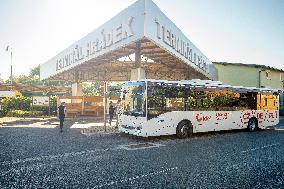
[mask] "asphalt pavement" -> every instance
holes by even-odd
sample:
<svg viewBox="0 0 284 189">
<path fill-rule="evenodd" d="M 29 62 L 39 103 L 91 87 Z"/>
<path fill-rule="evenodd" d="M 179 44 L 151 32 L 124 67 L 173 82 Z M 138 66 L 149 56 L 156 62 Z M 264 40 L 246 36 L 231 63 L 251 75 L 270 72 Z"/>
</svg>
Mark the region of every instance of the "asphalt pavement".
<svg viewBox="0 0 284 189">
<path fill-rule="evenodd" d="M 194 135 L 194 137 L 185 139 L 178 139 L 173 136 L 149 138 L 141 138 L 119 133 L 112 130 L 106 133 L 102 132 L 97 132 L 87 135 L 80 129 L 69 128 L 73 123 L 69 122 L 61 134 L 55 120 L 18 120 L 2 124 L 0 128 L 0 188 L 135 188 L 284 188 L 284 122 L 282 118 L 280 124 L 274 129 L 249 133 L 244 130 L 238 131 L 218 132 Z"/>
</svg>

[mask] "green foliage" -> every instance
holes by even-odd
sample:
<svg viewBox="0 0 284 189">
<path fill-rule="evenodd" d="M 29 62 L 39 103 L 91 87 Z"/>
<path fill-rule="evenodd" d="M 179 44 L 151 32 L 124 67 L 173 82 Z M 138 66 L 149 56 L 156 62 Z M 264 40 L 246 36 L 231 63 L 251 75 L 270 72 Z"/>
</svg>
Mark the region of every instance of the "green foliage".
<svg viewBox="0 0 284 189">
<path fill-rule="evenodd" d="M 33 111 L 17 110 L 12 110 L 8 112 L 7 115 L 7 116 L 12 117 L 33 117 L 46 116 L 46 113 L 43 111 Z"/>
<path fill-rule="evenodd" d="M 37 114 L 48 115 L 49 113 L 49 108 L 47 107 L 33 107 L 33 111 L 31 113 L 32 105 L 32 97 L 30 96 L 39 95 L 43 95 L 42 92 L 30 92 L 32 93 L 26 92 L 28 93 L 23 93 L 26 95 L 31 97 L 20 96 L 16 96 L 10 97 L 5 98 L 0 101 L 2 106 L 2 111 L 0 111 L 0 116 L 6 116 L 4 115 L 12 116 L 10 115 L 29 116 L 37 116 Z M 40 81 L 40 67 L 39 65 L 32 69 L 31 68 L 29 75 L 27 75 L 13 76 L 13 84 L 24 85 L 34 85 L 55 86 L 68 86 L 72 85 L 68 82 L 43 81 Z M 56 115 L 57 109 L 57 97 L 55 96 L 51 96 L 50 103 L 50 111 L 51 115 Z M 7 80 L 6 83 L 10 83 L 10 80 Z M 54 94 L 52 92 L 48 94 Z M 1 83 L 1 78 L 0 81 Z M 37 113 L 40 112 L 42 113 Z"/>
<path fill-rule="evenodd" d="M 110 91 L 109 96 L 120 96 L 122 83 L 116 82 L 112 82 L 111 84 L 110 82 L 110 88 L 109 86 L 110 90 L 109 88 Z"/>
<path fill-rule="evenodd" d="M 39 65 L 34 68 L 31 69 L 29 75 L 27 75 L 13 76 L 13 84 L 28 85 L 36 85 L 53 86 L 70 86 L 71 84 L 70 82 L 54 81 L 41 81 L 40 78 L 40 65 Z M 10 83 L 10 79 L 5 81 L 6 83 Z"/>
<path fill-rule="evenodd" d="M 82 93 L 83 91 L 83 96 L 99 96 L 103 95 L 100 90 L 99 85 L 100 87 L 99 82 L 93 82 L 91 83 L 83 83 L 83 84 L 82 88 L 83 86 Z"/>
<path fill-rule="evenodd" d="M 40 75 L 40 65 L 39 65 L 34 68 L 30 70 L 30 75 L 28 76 L 35 77 L 39 77 Z"/>
<path fill-rule="evenodd" d="M 49 107 L 32 107 L 32 97 L 16 96 L 12 96 L 14 97 L 7 97 L 1 100 L 2 108 L 0 115 L 3 116 L 7 115 L 8 116 L 14 116 L 15 114 L 21 116 L 30 116 L 28 117 L 34 116 L 49 115 Z M 51 96 L 50 99 L 50 114 L 52 115 L 56 115 L 57 111 L 57 97 L 55 96 Z"/>
<path fill-rule="evenodd" d="M 11 110 L 18 110 L 16 109 L 25 110 L 30 110 L 30 108 L 32 101 L 31 97 L 18 96 L 14 96 L 12 97 L 7 97 L 1 100 L 2 108 L 2 114 L 6 114 Z"/>
<path fill-rule="evenodd" d="M 1 77 L 1 73 L 0 75 L 0 83 L 4 83 L 4 81 Z"/>
<path fill-rule="evenodd" d="M 34 76 L 36 77 L 32 77 L 24 75 L 19 75 L 21 76 L 13 76 L 13 84 L 31 85 L 40 85 L 42 83 L 39 78 L 40 77 Z"/>
<path fill-rule="evenodd" d="M 100 88 L 100 82 L 94 82 L 90 83 L 83 83 L 83 87 L 82 92 L 83 92 L 83 96 L 103 96 L 103 92 Z M 109 92 L 108 94 L 111 98 L 111 96 L 120 96 L 121 83 L 115 82 L 113 82 L 109 84 Z"/>
<path fill-rule="evenodd" d="M 57 96 L 50 96 L 50 114 L 53 115 L 57 115 Z"/>
<path fill-rule="evenodd" d="M 20 85 L 27 85 L 44 86 L 71 86 L 71 83 L 69 82 L 55 81 L 41 81 L 40 78 L 40 67 L 39 65 L 32 69 L 31 68 L 29 75 L 27 75 L 13 76 L 13 84 Z M 26 96 L 43 95 L 48 95 L 44 92 L 27 92 L 27 91 L 22 93 Z M 57 92 L 49 91 L 48 94 L 51 95 L 55 95 L 56 93 Z M 9 83 L 10 83 L 10 79 L 9 79 L 4 82 Z M 1 78 L 0 81 L 1 83 Z M 64 94 L 67 95 L 69 94 Z"/>
</svg>

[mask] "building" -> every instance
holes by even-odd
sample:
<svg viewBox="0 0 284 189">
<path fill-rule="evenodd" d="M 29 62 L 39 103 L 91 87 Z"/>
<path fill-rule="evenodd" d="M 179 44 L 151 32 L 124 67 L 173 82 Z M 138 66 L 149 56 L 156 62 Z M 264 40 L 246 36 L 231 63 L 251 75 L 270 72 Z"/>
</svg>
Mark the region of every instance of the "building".
<svg viewBox="0 0 284 189">
<path fill-rule="evenodd" d="M 263 88 L 268 88 L 280 90 L 284 91 L 284 70 L 271 67 L 263 65 L 249 64 L 236 63 L 218 62 L 213 62 L 216 69 L 216 75 L 218 80 L 225 84 L 236 86 L 254 87 Z M 279 104 L 279 109 L 280 115 L 284 115 L 284 100 L 283 93 L 280 93 Z"/>
<path fill-rule="evenodd" d="M 284 70 L 271 67 L 263 65 L 249 64 L 237 63 L 217 62 L 213 62 L 216 69 L 217 80 L 218 80 L 225 84 L 237 86 L 253 87 L 264 88 L 268 88 L 282 90 L 283 88 L 284 74 Z"/>
</svg>

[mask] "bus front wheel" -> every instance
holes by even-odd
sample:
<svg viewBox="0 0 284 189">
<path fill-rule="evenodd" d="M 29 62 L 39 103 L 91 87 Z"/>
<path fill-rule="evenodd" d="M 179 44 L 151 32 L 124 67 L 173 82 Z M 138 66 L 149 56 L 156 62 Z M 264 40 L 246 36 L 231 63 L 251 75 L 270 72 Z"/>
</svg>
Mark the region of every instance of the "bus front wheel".
<svg viewBox="0 0 284 189">
<path fill-rule="evenodd" d="M 192 135 L 192 124 L 188 121 L 184 120 L 180 122 L 177 127 L 176 131 L 178 138 L 185 138 L 191 135 Z"/>
<path fill-rule="evenodd" d="M 248 128 L 248 131 L 252 132 L 257 130 L 258 128 L 258 123 L 256 118 L 251 118 L 248 123 L 247 130 Z"/>
</svg>

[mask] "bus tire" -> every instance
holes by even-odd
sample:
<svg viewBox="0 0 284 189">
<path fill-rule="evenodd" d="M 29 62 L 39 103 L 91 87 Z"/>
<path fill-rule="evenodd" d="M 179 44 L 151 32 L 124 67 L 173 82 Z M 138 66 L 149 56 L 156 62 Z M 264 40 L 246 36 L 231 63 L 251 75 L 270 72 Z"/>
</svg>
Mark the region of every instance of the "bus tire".
<svg viewBox="0 0 284 189">
<path fill-rule="evenodd" d="M 254 116 L 253 118 L 249 118 L 251 119 L 249 120 L 247 128 L 249 132 L 253 132 L 257 130 L 258 128 L 258 122 L 256 118 Z"/>
<path fill-rule="evenodd" d="M 193 131 L 192 131 L 193 129 L 191 128 L 193 128 L 191 123 L 189 122 L 191 121 L 186 120 L 182 120 L 184 121 L 181 121 L 178 125 L 176 129 L 176 133 L 179 139 L 180 138 L 185 138 L 192 135 Z"/>
</svg>

